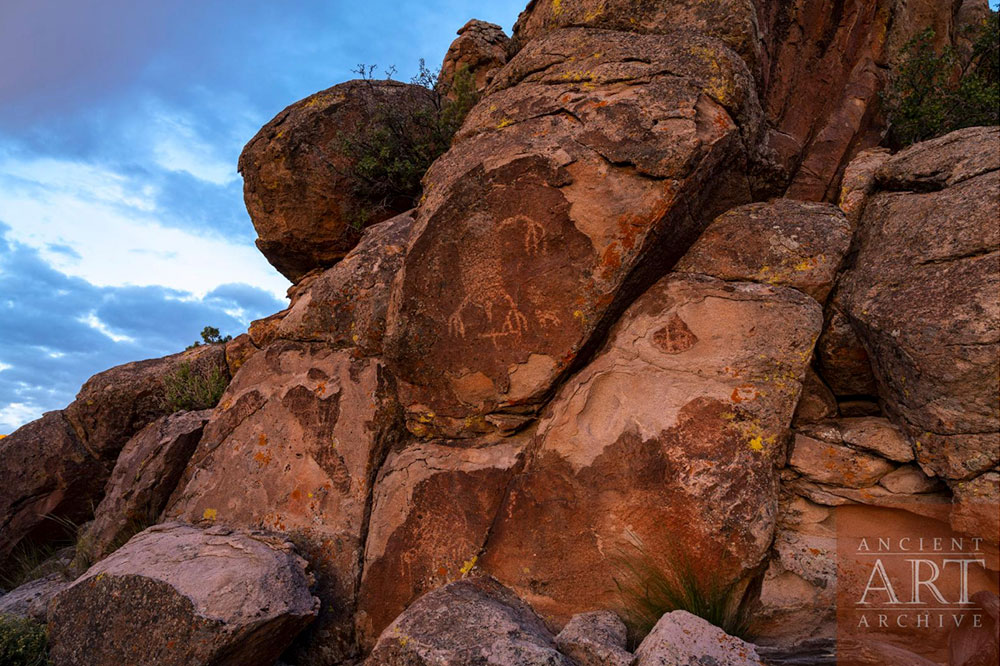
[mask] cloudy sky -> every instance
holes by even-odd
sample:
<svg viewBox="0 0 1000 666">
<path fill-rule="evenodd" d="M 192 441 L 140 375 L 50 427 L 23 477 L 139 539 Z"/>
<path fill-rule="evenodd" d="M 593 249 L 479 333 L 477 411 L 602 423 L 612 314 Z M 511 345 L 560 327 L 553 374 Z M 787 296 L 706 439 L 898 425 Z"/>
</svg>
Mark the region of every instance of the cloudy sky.
<svg viewBox="0 0 1000 666">
<path fill-rule="evenodd" d="M 256 251 L 235 162 L 243 146 L 265 122 L 290 103 L 349 78 L 357 64 L 395 65 L 404 80 L 415 74 L 420 57 L 437 67 L 459 27 L 473 17 L 501 24 L 508 31 L 527 0 L 367 0 L 282 1 L 266 0 L 1 0 L 0 5 L 0 383 L 0 435 L 71 401 L 80 385 L 92 374 L 123 362 L 166 355 L 185 348 L 206 324 L 237 335 L 253 320 L 284 308 L 287 283 Z"/>
</svg>

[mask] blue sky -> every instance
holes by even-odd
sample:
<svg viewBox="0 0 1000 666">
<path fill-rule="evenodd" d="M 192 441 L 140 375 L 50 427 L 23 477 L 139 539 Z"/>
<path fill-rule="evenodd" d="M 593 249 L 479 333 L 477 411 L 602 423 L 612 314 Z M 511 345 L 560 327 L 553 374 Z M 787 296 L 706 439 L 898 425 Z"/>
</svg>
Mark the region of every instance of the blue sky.
<svg viewBox="0 0 1000 666">
<path fill-rule="evenodd" d="M 499 23 L 508 31 L 527 0 L 320 1 L 278 2 L 271 0 L 179 0 L 156 2 L 129 0 L 1 0 L 0 11 L 0 267 L 0 435 L 48 411 L 66 406 L 89 375 L 123 362 L 165 355 L 185 348 L 206 324 L 236 335 L 252 320 L 282 309 L 287 282 L 255 251 L 253 228 L 246 213 L 236 163 L 241 148 L 265 122 L 290 103 L 352 77 L 357 64 L 395 65 L 402 80 L 415 74 L 420 57 L 436 68 L 458 29 L 471 17 Z"/>
</svg>

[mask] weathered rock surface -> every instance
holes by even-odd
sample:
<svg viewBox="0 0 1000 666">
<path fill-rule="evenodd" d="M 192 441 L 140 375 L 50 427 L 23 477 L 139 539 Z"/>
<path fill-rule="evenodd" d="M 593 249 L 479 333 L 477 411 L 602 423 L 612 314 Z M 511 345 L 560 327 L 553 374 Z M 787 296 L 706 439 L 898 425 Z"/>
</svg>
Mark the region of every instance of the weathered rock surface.
<svg viewBox="0 0 1000 666">
<path fill-rule="evenodd" d="M 1000 472 L 988 472 L 970 480 L 953 483 L 954 502 L 951 515 L 951 526 L 957 531 L 982 537 L 995 546 L 1000 539 L 1000 514 L 997 509 L 1000 505 Z"/>
<path fill-rule="evenodd" d="M 57 594 L 70 585 L 71 581 L 67 580 L 62 574 L 56 573 L 38 579 L 30 581 L 0 596 L 0 615 L 12 615 L 30 618 L 42 623 L 46 621 L 48 604 Z"/>
<path fill-rule="evenodd" d="M 868 352 L 851 325 L 850 320 L 844 312 L 839 293 L 835 292 L 826 308 L 826 319 L 823 331 L 817 343 L 816 355 L 819 374 L 835 395 L 846 399 L 877 395 L 877 389 Z"/>
<path fill-rule="evenodd" d="M 473 578 L 452 583 L 423 596 L 394 621 L 382 634 L 366 662 L 366 666 L 430 666 L 441 664 L 452 666 L 471 666 L 482 664 L 513 666 L 573 666 L 573 662 L 557 651 L 552 636 L 533 610 L 509 590 L 490 578 Z"/>
<path fill-rule="evenodd" d="M 290 309 L 279 321 L 275 334 L 280 339 L 325 343 L 330 348 L 356 347 L 366 353 L 375 355 L 381 351 L 392 281 L 402 264 L 413 223 L 412 213 L 406 213 L 367 228 L 357 246 L 333 267 L 303 283 L 295 295 Z"/>
<path fill-rule="evenodd" d="M 113 463 L 127 441 L 149 423 L 171 412 L 172 408 L 167 404 L 164 378 L 187 366 L 193 374 L 207 376 L 214 371 L 228 379 L 229 375 L 224 344 L 199 346 L 187 351 L 162 358 L 125 364 L 95 375 L 84 384 L 74 402 L 66 408 L 65 414 L 90 451 L 104 461 Z"/>
<path fill-rule="evenodd" d="M 906 149 L 890 159 L 879 169 L 877 191 L 867 202 L 861 222 L 857 257 L 841 283 L 845 311 L 873 359 L 881 399 L 893 417 L 916 443 L 918 461 L 925 470 L 950 479 L 966 479 L 997 466 L 1000 458 L 1000 348 L 1000 227 L 996 222 L 1000 196 L 1000 129 L 972 128 Z"/>
<path fill-rule="evenodd" d="M 107 666 L 130 663 L 187 666 L 194 664 L 212 664 L 222 666 L 271 666 L 297 633 L 315 617 L 319 603 L 310 593 L 304 561 L 296 555 L 289 543 L 262 533 L 241 533 L 219 528 L 204 530 L 180 524 L 164 524 L 145 530 L 110 557 L 96 565 L 53 600 L 48 614 L 52 658 L 56 666 Z"/>
<path fill-rule="evenodd" d="M 453 42 L 445 56 L 440 73 L 440 79 L 449 90 L 454 88 L 456 75 L 464 71 L 471 78 L 476 90 L 481 92 L 489 85 L 497 71 L 507 63 L 507 50 L 510 40 L 500 26 L 479 20 L 471 20 L 457 32 L 459 37 Z"/>
<path fill-rule="evenodd" d="M 415 443 L 390 454 L 379 475 L 374 496 L 365 551 L 364 575 L 361 586 L 357 624 L 361 645 L 370 648 L 380 634 L 411 602 L 424 593 L 469 574 L 476 564 L 509 483 L 521 459 L 526 439 L 518 436 L 493 443 L 484 441 L 471 448 L 459 448 L 444 442 Z"/>
<path fill-rule="evenodd" d="M 794 289 L 677 273 L 663 279 L 636 302 L 614 327 L 607 343 L 593 361 L 561 388 L 539 425 L 535 449 L 523 473 L 515 479 L 483 556 L 482 566 L 555 622 L 565 622 L 572 614 L 595 607 L 614 608 L 620 601 L 614 579 L 637 538 L 652 558 L 668 558 L 681 545 L 699 557 L 691 564 L 721 585 L 745 582 L 759 571 L 773 537 L 777 505 L 777 466 L 784 464 L 786 434 L 822 317 L 818 303 Z"/>
<path fill-rule="evenodd" d="M 677 664 L 711 664 L 719 666 L 764 666 L 753 646 L 738 638 L 728 635 L 724 631 L 685 611 L 673 611 L 663 616 L 636 651 L 636 666 L 673 666 Z"/>
<path fill-rule="evenodd" d="M 555 638 L 556 645 L 561 652 L 572 659 L 577 666 L 631 666 L 634 657 L 627 649 L 627 627 L 617 615 L 609 611 L 594 611 L 576 615 L 570 620 Z"/>
<path fill-rule="evenodd" d="M 983 590 L 972 595 L 970 601 L 985 611 L 982 626 L 976 628 L 970 624 L 955 629 L 949 638 L 949 666 L 989 666 L 997 662 L 1000 655 L 1000 605 L 997 594 Z"/>
<path fill-rule="evenodd" d="M 740 168 L 759 128 L 760 112 L 746 65 L 720 42 L 698 34 L 647 35 L 587 29 L 562 29 L 533 40 L 497 76 L 487 95 L 472 111 L 450 151 L 435 163 L 425 178 L 427 197 L 419 212 L 403 270 L 395 284 L 386 352 L 403 385 L 403 403 L 426 436 L 483 432 L 485 415 L 534 411 L 583 348 L 636 291 L 651 283 L 674 263 L 700 233 L 705 220 L 750 198 L 748 180 Z"/>
<path fill-rule="evenodd" d="M 879 480 L 879 484 L 891 492 L 899 494 L 919 494 L 937 491 L 942 489 L 941 483 L 936 479 L 927 476 L 915 465 L 905 465 L 886 475 Z"/>
<path fill-rule="evenodd" d="M 244 149 L 239 161 L 239 170 L 244 178 L 244 199 L 258 236 L 257 246 L 274 267 L 294 283 L 313 269 L 332 266 L 355 246 L 360 237 L 359 223 L 376 223 L 412 208 L 412 200 L 407 197 L 388 202 L 385 211 L 374 211 L 372 219 L 358 217 L 363 210 L 373 210 L 373 202 L 360 200 L 353 192 L 347 177 L 351 163 L 344 149 L 344 138 L 377 121 L 377 110 L 386 106 L 430 109 L 433 93 L 419 86 L 389 81 L 350 81 L 312 95 L 286 108 L 260 130 Z M 418 134 L 419 128 L 402 128 Z"/>
<path fill-rule="evenodd" d="M 780 198 L 772 202 L 751 204 L 735 208 L 715 219 L 676 266 L 678 272 L 710 274 L 725 280 L 746 280 L 796 288 L 824 304 L 831 289 L 839 266 L 850 245 L 852 231 L 841 210 L 830 204 L 803 202 Z"/>
<path fill-rule="evenodd" d="M 145 427 L 126 444 L 119 456 L 105 490 L 104 498 L 95 511 L 94 521 L 90 524 L 83 537 L 90 546 L 94 558 L 99 559 L 135 533 L 156 522 L 165 507 L 201 437 L 203 428 L 211 416 L 211 410 L 182 412 L 161 418 Z"/>
<path fill-rule="evenodd" d="M 45 519 L 49 516 L 74 522 L 84 522 L 89 516 L 92 502 L 98 501 L 104 488 L 104 480 L 108 472 L 107 466 L 83 445 L 62 411 L 48 412 L 41 418 L 22 427 L 0 441 L 0 525 L 0 569 L 9 566 L 8 558 L 22 542 L 27 548 L 34 544 L 43 544 L 55 538 L 65 536 L 63 528 L 57 521 Z"/>
<path fill-rule="evenodd" d="M 838 413 L 838 404 L 833 394 L 811 366 L 807 371 L 803 386 L 803 390 L 794 416 L 793 425 L 798 426 L 804 424 L 817 422 L 836 417 Z"/>
<path fill-rule="evenodd" d="M 844 170 L 838 204 L 853 229 L 857 227 L 868 199 L 874 190 L 876 175 L 879 168 L 891 157 L 891 151 L 886 148 L 873 148 L 861 152 L 850 161 Z"/>
<path fill-rule="evenodd" d="M 861 488 L 873 486 L 884 476 L 895 469 L 894 465 L 881 457 L 865 453 L 849 447 L 821 441 L 802 435 L 796 435 L 789 460 L 790 466 L 804 476 L 814 481 L 851 488 Z"/>
<path fill-rule="evenodd" d="M 348 351 L 337 351 L 318 343 L 277 342 L 245 363 L 218 406 L 164 515 L 191 522 L 206 520 L 237 527 L 262 527 L 291 534 L 316 571 L 324 607 L 315 628 L 314 645 L 334 663 L 354 651 L 353 615 L 373 485 L 378 468 L 402 427 L 393 396 L 392 381 L 377 360 L 356 358 Z"/>
</svg>

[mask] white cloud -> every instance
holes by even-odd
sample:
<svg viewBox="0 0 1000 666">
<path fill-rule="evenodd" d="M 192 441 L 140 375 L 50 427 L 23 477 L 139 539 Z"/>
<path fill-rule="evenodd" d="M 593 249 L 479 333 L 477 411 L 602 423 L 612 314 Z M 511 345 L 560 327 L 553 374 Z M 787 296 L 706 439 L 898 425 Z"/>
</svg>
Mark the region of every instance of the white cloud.
<svg viewBox="0 0 1000 666">
<path fill-rule="evenodd" d="M 152 116 L 153 124 L 149 131 L 153 142 L 152 149 L 154 159 L 159 166 L 170 171 L 185 172 L 196 178 L 218 186 L 226 186 L 238 179 L 235 161 L 224 159 L 219 156 L 215 147 L 201 138 L 196 130 L 195 125 L 186 115 L 161 109 Z"/>
<path fill-rule="evenodd" d="M 84 163 L 52 159 L 17 160 L 0 158 L 0 220 L 11 227 L 10 238 L 35 248 L 54 268 L 98 286 L 164 286 L 201 296 L 221 285 L 236 282 L 254 285 L 282 298 L 288 284 L 250 244 L 236 244 L 217 236 L 205 236 L 161 224 L 161 216 L 168 214 L 157 209 L 150 187 L 108 169 Z M 79 257 L 52 249 L 52 245 L 69 246 Z"/>
<path fill-rule="evenodd" d="M 0 362 L 0 372 L 11 369 L 13 366 Z"/>
<path fill-rule="evenodd" d="M 38 407 L 19 402 L 15 402 L 0 406 L 0 434 L 7 434 L 24 424 L 39 418 L 42 414 L 42 409 Z"/>
<path fill-rule="evenodd" d="M 86 317 L 82 317 L 79 321 L 91 327 L 117 343 L 124 342 L 135 342 L 135 339 L 127 335 L 116 333 L 102 321 L 98 318 L 95 312 L 90 312 Z"/>
</svg>

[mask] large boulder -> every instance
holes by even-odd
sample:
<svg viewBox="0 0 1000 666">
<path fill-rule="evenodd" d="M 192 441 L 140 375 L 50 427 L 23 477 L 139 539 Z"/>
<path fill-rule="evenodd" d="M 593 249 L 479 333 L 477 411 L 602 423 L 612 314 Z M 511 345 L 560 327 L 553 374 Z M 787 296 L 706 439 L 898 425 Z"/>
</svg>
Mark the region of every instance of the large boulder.
<svg viewBox="0 0 1000 666">
<path fill-rule="evenodd" d="M 210 521 L 237 527 L 262 527 L 291 534 L 316 571 L 323 610 L 314 630 L 313 646 L 327 657 L 317 663 L 335 663 L 354 652 L 353 615 L 373 486 L 377 470 L 402 429 L 391 379 L 377 360 L 354 357 L 350 351 L 332 349 L 320 343 L 277 342 L 246 361 L 214 414 L 164 515 L 189 522 Z"/>
<path fill-rule="evenodd" d="M 75 400 L 65 410 L 66 415 L 89 450 L 102 460 L 112 464 L 128 440 L 145 426 L 160 417 L 177 411 L 177 406 L 171 404 L 170 393 L 187 376 L 193 381 L 216 381 L 228 384 L 229 373 L 224 344 L 200 345 L 184 352 L 161 358 L 130 363 L 115 367 L 91 377 L 82 387 Z"/>
<path fill-rule="evenodd" d="M 370 666 L 477 666 L 481 664 L 512 666 L 573 666 L 573 662 L 557 651 L 552 635 L 531 608 L 509 590 L 490 578 L 473 578 L 452 583 L 423 596 L 403 613 L 383 632 L 365 665 Z"/>
<path fill-rule="evenodd" d="M 434 93 L 420 86 L 389 81 L 357 80 L 338 85 L 310 96 L 286 108 L 260 130 L 244 149 L 239 160 L 239 170 L 244 179 L 244 196 L 247 208 L 258 235 L 257 246 L 271 264 L 294 283 L 314 269 L 332 266 L 357 244 L 363 226 L 384 220 L 412 208 L 414 192 L 391 201 L 379 202 L 363 200 L 353 188 L 349 174 L 354 162 L 345 146 L 345 141 L 358 140 L 358 133 L 379 122 L 386 109 L 428 111 L 433 107 Z M 403 125 L 397 131 L 419 134 L 422 129 Z"/>
<path fill-rule="evenodd" d="M 490 429 L 487 418 L 534 411 L 582 352 L 636 294 L 671 267 L 714 215 L 751 198 L 743 166 L 761 123 L 751 76 L 740 58 L 718 40 L 692 32 L 651 35 L 578 28 L 553 31 L 532 41 L 497 75 L 486 96 L 471 112 L 450 151 L 436 162 L 425 177 L 427 198 L 419 209 L 408 254 L 394 288 L 387 333 L 387 358 L 401 380 L 403 403 L 424 436 L 465 436 Z"/>
<path fill-rule="evenodd" d="M 89 548 L 91 556 L 97 561 L 136 533 L 156 522 L 165 507 L 201 437 L 203 428 L 211 416 L 211 410 L 181 412 L 161 418 L 147 426 L 127 443 L 119 456 L 106 487 L 104 497 L 95 511 L 94 521 L 88 526 L 82 538 Z"/>
<path fill-rule="evenodd" d="M 576 615 L 567 623 L 556 637 L 556 644 L 561 652 L 571 658 L 577 666 L 631 666 L 634 657 L 627 649 L 627 628 L 623 621 L 614 613 L 609 611 L 593 611 Z"/>
<path fill-rule="evenodd" d="M 971 128 L 913 146 L 892 157 L 879 169 L 875 191 L 864 206 L 855 261 L 842 279 L 839 289 L 845 312 L 872 359 L 880 396 L 886 409 L 915 442 L 918 462 L 930 473 L 955 480 L 968 479 L 1000 464 L 1000 341 L 1000 225 L 996 224 L 1000 195 L 1000 128 Z"/>
<path fill-rule="evenodd" d="M 674 269 L 681 272 L 710 274 L 725 280 L 751 280 L 796 288 L 823 304 L 832 287 L 841 262 L 851 244 L 851 229 L 842 211 L 831 204 L 802 202 L 788 199 L 779 199 L 771 202 L 750 204 L 733 209 L 715 219 Z"/>
<path fill-rule="evenodd" d="M 418 442 L 391 453 L 380 471 L 374 495 L 365 549 L 364 575 L 361 584 L 357 625 L 361 647 L 370 648 L 384 628 L 419 596 L 435 588 L 468 575 L 475 566 L 500 507 L 505 492 L 522 459 L 528 439 L 519 436 L 495 442 L 481 441 L 470 447 L 456 447 L 448 442 Z"/>
<path fill-rule="evenodd" d="M 367 228 L 358 244 L 346 257 L 331 268 L 302 281 L 295 290 L 291 308 L 279 318 L 274 337 L 290 340 L 320 342 L 332 348 L 357 348 L 370 355 L 381 352 L 392 281 L 402 265 L 413 224 L 413 213 L 405 213 L 392 219 Z"/>
<path fill-rule="evenodd" d="M 48 412 L 40 419 L 23 426 L 0 441 L 0 525 L 0 570 L 12 565 L 10 557 L 22 542 L 27 549 L 65 536 L 64 522 L 81 523 L 89 519 L 92 503 L 99 501 L 108 472 L 108 465 L 99 459 L 85 446 L 61 411 Z"/>
<path fill-rule="evenodd" d="M 440 73 L 440 81 L 450 93 L 456 86 L 456 76 L 469 76 L 474 89 L 480 92 L 485 90 L 497 72 L 507 61 L 507 50 L 510 40 L 499 25 L 477 20 L 471 20 L 458 31 L 458 37 L 451 45 L 445 56 Z"/>
<path fill-rule="evenodd" d="M 682 610 L 677 610 L 664 615 L 636 651 L 635 666 L 673 666 L 677 664 L 711 664 L 715 666 L 764 666 L 753 645 L 733 636 L 701 618 Z"/>
<path fill-rule="evenodd" d="M 786 436 L 822 317 L 818 302 L 793 289 L 747 282 L 726 282 L 710 276 L 678 273 L 665 278 L 639 298 L 614 327 L 605 346 L 590 363 L 559 390 L 539 425 L 534 453 L 512 485 L 479 565 L 508 585 L 554 622 L 565 622 L 574 613 L 596 607 L 613 608 L 621 603 L 616 580 L 631 569 L 692 567 L 692 571 L 676 571 L 739 593 L 761 570 L 774 534 L 778 493 L 777 467 L 784 463 Z"/>
<path fill-rule="evenodd" d="M 29 618 L 42 623 L 46 621 L 48 606 L 51 600 L 72 582 L 60 573 L 53 573 L 40 578 L 27 582 L 0 596 L 0 616 L 9 615 Z"/>
<path fill-rule="evenodd" d="M 56 666 L 106 666 L 141 663 L 153 666 L 208 664 L 223 666 L 272 666 L 285 647 L 315 616 L 320 602 L 311 595 L 304 561 L 296 555 L 289 543 L 262 533 L 241 533 L 219 528 L 204 530 L 180 524 L 164 524 L 143 531 L 112 556 L 94 566 L 52 601 L 48 615 L 52 660 Z"/>
</svg>

